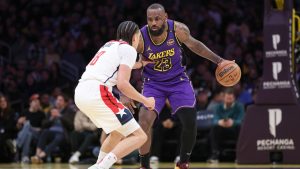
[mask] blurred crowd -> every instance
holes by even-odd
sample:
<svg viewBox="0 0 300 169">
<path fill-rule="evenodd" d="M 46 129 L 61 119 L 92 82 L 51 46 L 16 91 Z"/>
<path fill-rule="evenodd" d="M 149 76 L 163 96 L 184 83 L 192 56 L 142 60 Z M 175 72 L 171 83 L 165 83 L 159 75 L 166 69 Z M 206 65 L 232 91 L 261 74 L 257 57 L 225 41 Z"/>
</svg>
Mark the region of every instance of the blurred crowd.
<svg viewBox="0 0 300 169">
<path fill-rule="evenodd" d="M 117 0 L 111 1 L 94 1 L 90 0 L 84 1 L 42 0 L 34 1 L 24 0 L 16 1 L 0 0 L 1 21 L 0 30 L 0 40 L 4 45 L 0 45 L 1 50 L 0 59 L 0 91 L 10 99 L 16 106 L 16 111 L 20 111 L 29 105 L 21 103 L 35 93 L 52 94 L 56 88 L 62 88 L 70 97 L 78 79 L 83 71 L 87 62 L 91 59 L 97 50 L 107 41 L 115 38 L 115 28 L 122 20 L 133 20 L 141 26 L 146 23 L 146 8 L 152 1 Z M 189 27 L 192 35 L 203 42 L 215 52 L 226 59 L 235 60 L 243 69 L 242 87 L 251 91 L 255 85 L 262 72 L 262 17 L 263 7 L 260 1 L 229 1 L 225 3 L 216 0 L 212 1 L 200 1 L 196 2 L 188 1 L 183 2 L 177 1 L 162 1 L 171 19 L 175 19 L 184 23 Z M 187 51 L 188 72 L 192 79 L 195 88 L 207 90 L 211 94 L 217 86 L 213 73 L 215 66 L 208 61 L 197 56 L 191 52 Z M 137 72 L 134 81 L 138 87 L 141 83 L 140 72 Z"/>
<path fill-rule="evenodd" d="M 7 156 L 0 159 L 14 160 L 7 154 L 21 151 L 20 160 L 28 162 L 31 155 L 36 162 L 43 160 L 53 152 L 58 145 L 65 145 L 72 140 L 71 136 L 81 138 L 87 134 L 99 136 L 95 127 L 85 126 L 81 129 L 76 130 L 75 119 L 79 112 L 75 106 L 72 98 L 74 89 L 80 76 L 88 62 L 105 42 L 115 38 L 116 26 L 123 20 L 134 20 L 141 28 L 146 22 L 146 7 L 155 1 L 151 0 L 104 0 L 100 1 L 88 0 L 83 1 L 77 0 L 72 1 L 56 0 L 0 0 L 0 130 L 1 152 L 6 152 Z M 240 83 L 234 87 L 236 98 L 245 107 L 255 101 L 255 93 L 262 73 L 263 51 L 263 1 L 257 0 L 230 0 L 222 1 L 216 0 L 202 1 L 184 0 L 168 0 L 159 2 L 164 5 L 169 18 L 185 23 L 190 29 L 192 36 L 206 44 L 210 49 L 222 57 L 234 61 L 239 64 L 242 70 L 242 78 Z M 185 49 L 186 57 L 187 72 L 191 79 L 196 92 L 197 104 L 197 111 L 206 110 L 210 102 L 223 102 L 217 97 L 222 88 L 216 81 L 214 75 L 215 65 Z M 142 81 L 141 70 L 134 70 L 131 81 L 137 89 L 141 90 Z M 64 151 L 78 155 L 79 143 L 73 143 L 74 146 Z M 32 134 L 30 143 L 22 138 L 22 130 Z M 24 149 L 24 144 L 31 144 L 34 142 L 35 147 L 34 152 Z M 84 134 L 72 134 L 75 130 Z M 7 140 L 18 140 L 9 144 Z M 26 128 L 28 120 L 31 127 Z M 8 147 L 2 148 L 5 143 Z"/>
</svg>

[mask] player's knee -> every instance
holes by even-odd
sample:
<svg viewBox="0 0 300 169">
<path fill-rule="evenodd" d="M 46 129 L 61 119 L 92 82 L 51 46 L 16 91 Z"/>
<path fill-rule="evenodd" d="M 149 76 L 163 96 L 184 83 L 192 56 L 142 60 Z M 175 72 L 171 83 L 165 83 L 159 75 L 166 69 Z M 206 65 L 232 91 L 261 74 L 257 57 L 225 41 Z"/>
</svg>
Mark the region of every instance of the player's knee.
<svg viewBox="0 0 300 169">
<path fill-rule="evenodd" d="M 192 120 L 184 124 L 183 128 L 184 128 L 191 131 L 196 132 L 197 128 L 197 125 L 196 120 L 192 119 L 190 119 Z"/>
<path fill-rule="evenodd" d="M 140 137 L 141 140 L 139 141 L 143 144 L 147 141 L 148 137 L 145 132 L 142 132 L 141 136 Z"/>
<path fill-rule="evenodd" d="M 146 133 L 150 132 L 154 121 L 156 117 L 156 114 L 153 112 L 146 110 L 144 110 L 144 109 L 140 111 L 139 119 L 139 123 L 141 127 Z"/>
<path fill-rule="evenodd" d="M 139 129 L 134 133 L 136 137 L 137 137 L 139 141 L 138 142 L 142 145 L 147 141 L 148 137 L 145 132 L 141 129 Z"/>
<path fill-rule="evenodd" d="M 192 132 L 196 132 L 197 128 L 197 122 L 196 117 L 197 119 L 197 113 L 195 108 L 180 108 L 182 109 L 178 110 L 177 114 L 182 124 L 183 130 L 188 130 Z"/>
<path fill-rule="evenodd" d="M 110 136 L 112 140 L 122 140 L 124 137 L 122 134 L 116 131 L 114 131 L 110 133 Z"/>
</svg>

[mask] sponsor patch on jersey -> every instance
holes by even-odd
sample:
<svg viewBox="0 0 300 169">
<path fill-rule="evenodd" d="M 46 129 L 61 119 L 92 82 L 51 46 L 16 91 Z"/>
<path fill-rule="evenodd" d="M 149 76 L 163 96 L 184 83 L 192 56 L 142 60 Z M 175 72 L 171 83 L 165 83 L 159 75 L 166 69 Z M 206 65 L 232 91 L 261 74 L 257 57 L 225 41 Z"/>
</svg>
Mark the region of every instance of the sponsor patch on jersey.
<svg viewBox="0 0 300 169">
<path fill-rule="evenodd" d="M 169 39 L 167 42 L 168 47 L 169 46 L 173 45 L 175 41 L 173 40 L 175 39 Z"/>
</svg>

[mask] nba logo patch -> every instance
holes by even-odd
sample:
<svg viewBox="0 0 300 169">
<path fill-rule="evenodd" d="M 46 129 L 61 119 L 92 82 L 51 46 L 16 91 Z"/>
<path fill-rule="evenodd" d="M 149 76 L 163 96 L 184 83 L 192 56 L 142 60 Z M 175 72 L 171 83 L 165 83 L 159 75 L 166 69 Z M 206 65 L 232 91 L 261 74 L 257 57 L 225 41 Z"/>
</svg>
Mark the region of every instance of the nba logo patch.
<svg viewBox="0 0 300 169">
<path fill-rule="evenodd" d="M 133 118 L 132 114 L 129 110 L 125 108 L 126 109 L 124 109 L 119 112 L 115 114 L 118 119 L 122 125 L 123 125 L 129 121 Z"/>
<path fill-rule="evenodd" d="M 170 39 L 167 41 L 167 45 L 170 46 L 174 44 L 174 39 Z"/>
</svg>

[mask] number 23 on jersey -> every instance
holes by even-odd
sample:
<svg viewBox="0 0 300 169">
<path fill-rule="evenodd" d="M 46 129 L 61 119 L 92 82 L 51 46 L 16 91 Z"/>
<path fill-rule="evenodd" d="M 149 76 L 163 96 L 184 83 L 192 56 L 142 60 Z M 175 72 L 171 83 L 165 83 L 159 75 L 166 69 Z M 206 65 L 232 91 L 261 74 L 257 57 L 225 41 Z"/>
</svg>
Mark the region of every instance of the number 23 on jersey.
<svg viewBox="0 0 300 169">
<path fill-rule="evenodd" d="M 159 60 L 157 60 L 155 61 L 154 70 L 158 71 L 163 72 L 167 71 L 172 68 L 172 65 L 171 58 L 163 58 Z"/>
</svg>

